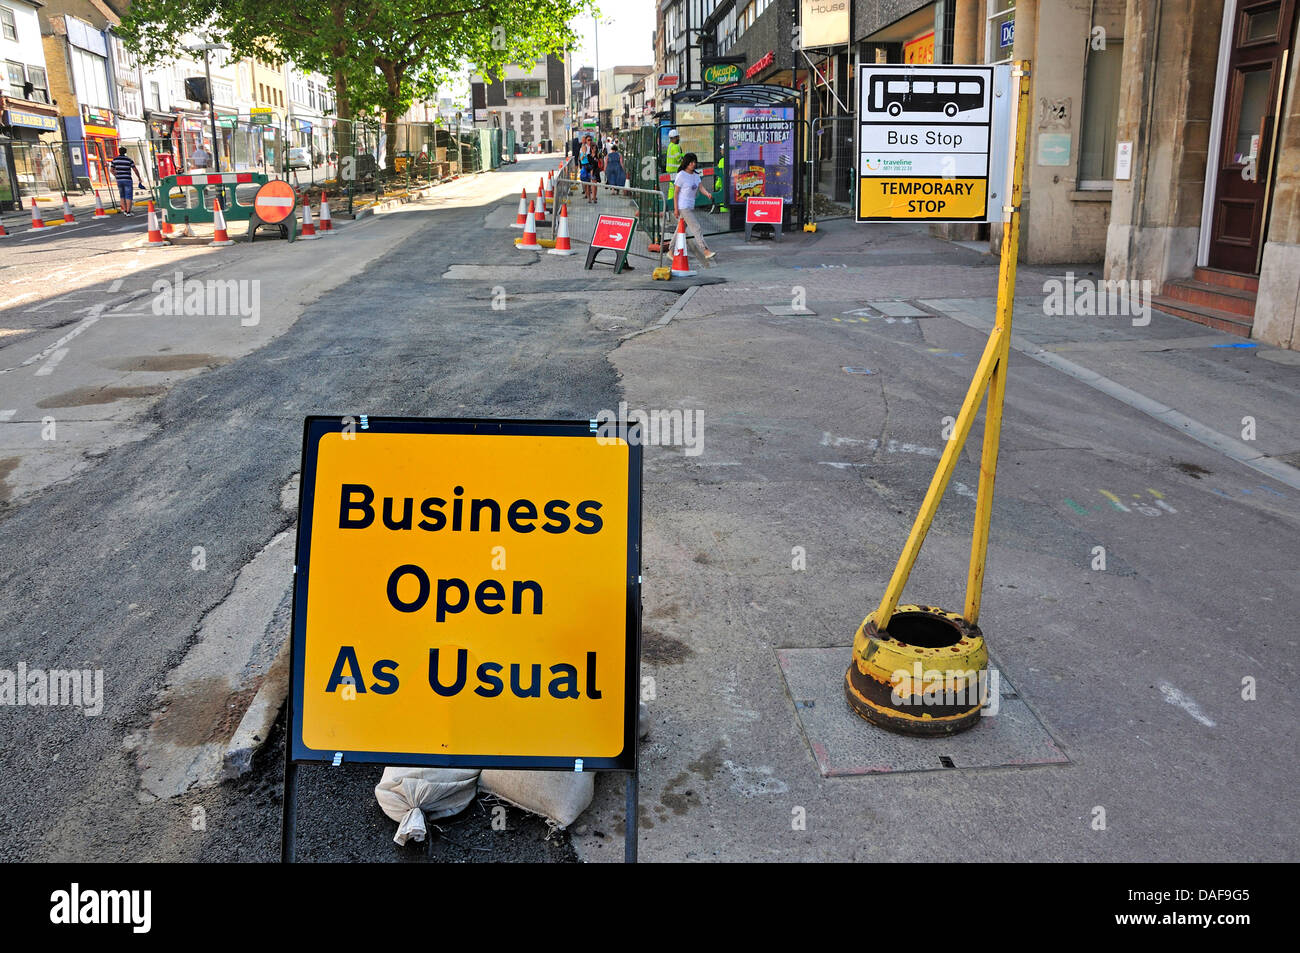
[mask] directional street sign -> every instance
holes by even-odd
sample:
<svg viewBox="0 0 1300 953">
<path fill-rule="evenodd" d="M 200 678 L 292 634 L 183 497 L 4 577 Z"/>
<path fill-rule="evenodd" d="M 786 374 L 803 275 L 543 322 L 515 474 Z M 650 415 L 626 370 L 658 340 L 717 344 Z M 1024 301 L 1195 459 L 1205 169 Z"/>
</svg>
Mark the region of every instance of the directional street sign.
<svg viewBox="0 0 1300 953">
<path fill-rule="evenodd" d="M 615 272 L 619 274 L 626 266 L 626 259 L 636 225 L 636 219 L 631 217 L 600 214 L 597 220 L 589 246 L 585 269 L 591 269 L 601 249 L 613 250 L 615 254 Z"/>
<path fill-rule="evenodd" d="M 746 199 L 745 230 L 747 242 L 755 225 L 766 225 L 773 228 L 775 238 L 781 239 L 784 210 L 784 199 L 780 196 L 751 196 Z"/>
<path fill-rule="evenodd" d="M 1000 221 L 1005 190 L 1010 104 L 1010 67 L 928 66 L 859 66 L 858 221 Z"/>
</svg>

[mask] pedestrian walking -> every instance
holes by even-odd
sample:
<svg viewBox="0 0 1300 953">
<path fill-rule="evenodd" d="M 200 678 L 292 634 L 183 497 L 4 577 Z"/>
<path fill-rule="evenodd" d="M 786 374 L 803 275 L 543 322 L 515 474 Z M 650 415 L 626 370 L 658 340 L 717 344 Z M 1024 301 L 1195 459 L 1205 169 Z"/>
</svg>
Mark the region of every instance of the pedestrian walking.
<svg viewBox="0 0 1300 953">
<path fill-rule="evenodd" d="M 681 167 L 673 181 L 678 218 L 685 221 L 687 228 L 691 233 L 699 250 L 705 261 L 711 262 L 716 257 L 716 253 L 709 249 L 704 239 L 702 228 L 694 212 L 696 197 L 701 187 L 702 177 L 696 170 L 698 162 L 696 153 L 684 153 L 681 159 Z M 711 194 L 710 190 L 705 190 L 707 194 Z"/>
<path fill-rule="evenodd" d="M 579 177 L 583 184 L 583 196 L 590 203 L 597 203 L 596 188 L 593 183 L 599 182 L 598 157 L 594 142 L 591 136 L 587 134 L 584 138 L 579 154 Z"/>
<path fill-rule="evenodd" d="M 618 151 L 617 144 L 614 143 L 605 159 L 605 173 L 607 185 L 620 188 L 626 187 L 626 172 L 622 164 L 621 155 Z"/>
<path fill-rule="evenodd" d="M 128 155 L 126 147 L 119 147 L 118 154 L 111 160 L 110 164 L 121 199 L 122 214 L 129 216 L 133 214 L 133 192 L 132 181 L 133 177 L 143 192 L 145 187 L 140 175 L 138 167 Z"/>
</svg>

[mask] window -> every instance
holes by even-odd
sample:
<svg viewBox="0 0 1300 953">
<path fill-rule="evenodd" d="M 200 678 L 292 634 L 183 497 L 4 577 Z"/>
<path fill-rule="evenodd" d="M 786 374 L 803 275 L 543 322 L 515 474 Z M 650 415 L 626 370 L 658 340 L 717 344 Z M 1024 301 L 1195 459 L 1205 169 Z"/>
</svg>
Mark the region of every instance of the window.
<svg viewBox="0 0 1300 953">
<path fill-rule="evenodd" d="M 150 101 L 153 110 L 161 112 L 162 108 L 161 95 L 159 83 L 155 82 L 150 82 Z"/>
<path fill-rule="evenodd" d="M 10 62 L 6 63 L 8 95 L 15 98 L 24 99 L 23 90 L 26 80 L 24 68 L 21 64 Z"/>
<path fill-rule="evenodd" d="M 6 7 L 0 7 L 0 26 L 2 26 L 2 34 L 5 40 L 17 41 L 17 33 L 15 16 L 13 11 Z"/>
<path fill-rule="evenodd" d="M 986 20 L 986 48 L 985 63 L 995 63 L 1010 62 L 1014 40 L 1015 16 L 1015 0 L 987 0 L 988 14 Z"/>
<path fill-rule="evenodd" d="M 1122 40 L 1108 38 L 1104 50 L 1090 50 L 1087 57 L 1080 144 L 1078 186 L 1079 190 L 1111 188 L 1114 174 L 1119 94 L 1123 53 Z"/>
<path fill-rule="evenodd" d="M 32 85 L 33 89 L 31 100 L 49 103 L 50 101 L 46 71 L 43 67 L 29 66 L 27 70 L 28 80 Z"/>
<path fill-rule="evenodd" d="M 77 96 L 82 104 L 95 108 L 111 108 L 112 103 L 109 97 L 105 58 L 76 47 L 70 47 L 69 51 Z"/>
<path fill-rule="evenodd" d="M 544 97 L 546 93 L 546 83 L 542 80 L 506 80 L 503 85 L 506 98 L 531 98 Z"/>
</svg>

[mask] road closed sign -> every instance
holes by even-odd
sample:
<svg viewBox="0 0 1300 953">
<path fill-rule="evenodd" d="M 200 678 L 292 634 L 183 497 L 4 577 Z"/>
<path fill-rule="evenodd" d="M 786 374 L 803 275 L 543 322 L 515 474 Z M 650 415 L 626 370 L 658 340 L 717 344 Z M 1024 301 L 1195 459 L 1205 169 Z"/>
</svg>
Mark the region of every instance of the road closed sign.
<svg viewBox="0 0 1300 953">
<path fill-rule="evenodd" d="M 891 221 L 1001 221 L 1006 178 L 1010 125 L 1010 67 L 927 66 L 859 66 L 858 195 L 857 221 L 864 222 Z"/>
<path fill-rule="evenodd" d="M 515 767 L 625 769 L 634 768 L 639 644 L 640 449 L 636 431 L 598 432 L 588 423 L 312 417 L 305 424 L 291 660 L 292 760 L 474 767 Z"/>
</svg>

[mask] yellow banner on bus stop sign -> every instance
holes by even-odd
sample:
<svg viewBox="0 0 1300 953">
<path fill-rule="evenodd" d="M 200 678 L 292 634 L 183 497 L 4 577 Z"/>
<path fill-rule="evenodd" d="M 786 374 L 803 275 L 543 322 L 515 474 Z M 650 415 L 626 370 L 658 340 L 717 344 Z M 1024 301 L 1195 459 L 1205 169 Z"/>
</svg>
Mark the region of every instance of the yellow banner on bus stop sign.
<svg viewBox="0 0 1300 953">
<path fill-rule="evenodd" d="M 859 219 L 980 219 L 984 217 L 988 199 L 986 178 L 902 178 L 861 176 L 859 186 Z"/>
<path fill-rule="evenodd" d="M 592 423 L 313 417 L 305 425 L 292 654 L 292 759 L 438 766 L 575 768 L 632 770 L 635 764 L 640 604 L 640 449 L 635 431 L 597 432 Z"/>
</svg>

